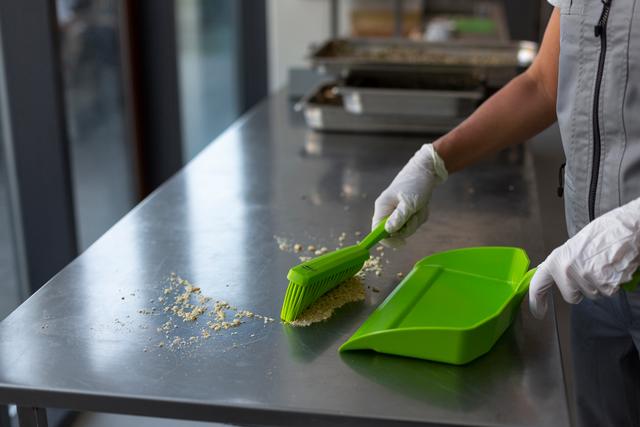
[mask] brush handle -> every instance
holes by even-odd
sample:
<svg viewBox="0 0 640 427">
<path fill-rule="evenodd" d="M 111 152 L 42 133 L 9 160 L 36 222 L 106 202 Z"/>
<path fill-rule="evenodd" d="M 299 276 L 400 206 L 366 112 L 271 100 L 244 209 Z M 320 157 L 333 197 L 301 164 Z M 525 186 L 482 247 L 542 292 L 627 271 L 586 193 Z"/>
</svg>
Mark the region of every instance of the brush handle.
<svg viewBox="0 0 640 427">
<path fill-rule="evenodd" d="M 384 219 L 380 221 L 378 225 L 359 243 L 359 246 L 365 248 L 369 250 L 376 244 L 381 240 L 389 236 L 385 229 L 385 225 L 388 218 L 384 218 Z"/>
</svg>

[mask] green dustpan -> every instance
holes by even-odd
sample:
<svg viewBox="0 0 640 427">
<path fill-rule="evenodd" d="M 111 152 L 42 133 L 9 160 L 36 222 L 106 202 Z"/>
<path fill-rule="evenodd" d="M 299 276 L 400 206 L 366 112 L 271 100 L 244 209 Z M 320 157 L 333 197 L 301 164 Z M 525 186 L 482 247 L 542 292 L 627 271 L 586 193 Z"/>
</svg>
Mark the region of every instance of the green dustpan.
<svg viewBox="0 0 640 427">
<path fill-rule="evenodd" d="M 340 351 L 367 349 L 383 353 L 419 358 L 454 364 L 465 364 L 488 352 L 514 319 L 535 270 L 529 270 L 529 259 L 524 249 L 508 247 L 479 247 L 454 250 L 440 253 L 427 257 L 418 262 L 410 273 L 372 314 L 347 342 L 340 347 Z"/>
</svg>

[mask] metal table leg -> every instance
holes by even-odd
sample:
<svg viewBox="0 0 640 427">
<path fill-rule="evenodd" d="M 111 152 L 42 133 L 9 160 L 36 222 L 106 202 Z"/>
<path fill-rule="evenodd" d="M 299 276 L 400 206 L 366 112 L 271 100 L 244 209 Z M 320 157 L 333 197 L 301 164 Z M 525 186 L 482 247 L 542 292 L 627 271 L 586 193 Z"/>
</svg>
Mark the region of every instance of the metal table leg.
<svg viewBox="0 0 640 427">
<path fill-rule="evenodd" d="M 19 424 L 20 427 L 47 427 L 47 419 L 46 410 L 43 408 L 28 407 L 24 407 L 18 406 L 17 408 Z"/>
</svg>

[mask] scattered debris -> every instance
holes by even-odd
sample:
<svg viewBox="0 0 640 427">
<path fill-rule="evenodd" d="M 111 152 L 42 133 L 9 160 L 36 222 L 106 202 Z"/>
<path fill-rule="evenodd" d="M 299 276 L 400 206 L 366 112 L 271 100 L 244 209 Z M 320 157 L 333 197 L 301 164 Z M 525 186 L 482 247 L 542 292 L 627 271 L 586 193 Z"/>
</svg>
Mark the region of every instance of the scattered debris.
<svg viewBox="0 0 640 427">
<path fill-rule="evenodd" d="M 379 277 L 382 275 L 382 269 L 381 256 L 370 256 L 369 260 L 366 260 L 361 270 L 356 274 L 363 279 L 366 275 L 366 273 L 372 273 Z"/>
<path fill-rule="evenodd" d="M 182 337 L 176 336 L 170 344 L 170 347 L 175 349 L 176 348 L 180 348 L 183 344 L 187 343 L 181 338 Z"/>
<path fill-rule="evenodd" d="M 208 296 L 202 294 L 201 288 L 180 277 L 172 272 L 168 279 L 168 286 L 162 290 L 162 296 L 156 299 L 164 304 L 160 313 L 156 308 L 138 310 L 140 314 L 147 315 L 165 313 L 170 317 L 157 328 L 157 332 L 163 335 L 165 339 L 158 343 L 157 347 L 161 348 L 166 346 L 172 350 L 183 349 L 197 344 L 212 337 L 212 334 L 238 327 L 250 321 L 257 320 L 264 324 L 275 322 L 273 318 L 254 313 L 248 310 L 241 310 L 222 300 L 214 300 Z M 206 314 L 212 318 L 204 323 L 199 319 Z M 200 332 L 196 335 L 193 334 L 194 330 L 189 324 L 195 324 Z M 116 323 L 123 325 L 125 324 L 116 319 Z M 232 332 L 236 336 L 239 332 Z"/>
<path fill-rule="evenodd" d="M 318 256 L 322 255 L 328 252 L 328 248 L 323 246 L 324 247 L 322 247 L 314 252 L 315 255 Z"/>
<path fill-rule="evenodd" d="M 236 318 L 241 318 L 245 317 L 248 318 L 252 318 L 256 315 L 252 312 L 247 310 L 239 310 L 235 315 Z"/>
<path fill-rule="evenodd" d="M 216 301 L 214 307 L 213 312 L 217 321 L 221 321 L 225 320 L 226 315 L 225 312 L 226 310 L 230 309 L 230 306 L 227 302 L 223 301 Z"/>
<path fill-rule="evenodd" d="M 291 247 L 291 244 L 288 239 L 282 237 L 276 236 L 274 236 L 278 245 L 279 249 L 282 251 L 290 251 Z"/>
</svg>

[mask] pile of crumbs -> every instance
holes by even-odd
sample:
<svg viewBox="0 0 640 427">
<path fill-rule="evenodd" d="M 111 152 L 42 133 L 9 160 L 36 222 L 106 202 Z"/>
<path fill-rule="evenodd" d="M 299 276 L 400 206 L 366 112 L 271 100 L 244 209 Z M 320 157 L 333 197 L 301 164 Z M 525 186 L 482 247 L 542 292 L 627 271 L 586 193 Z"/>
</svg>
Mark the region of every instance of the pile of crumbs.
<svg viewBox="0 0 640 427">
<path fill-rule="evenodd" d="M 321 297 L 311 305 L 294 321 L 288 323 L 294 326 L 307 326 L 330 318 L 337 309 L 351 302 L 364 300 L 367 289 L 374 293 L 380 293 L 380 289 L 372 285 L 365 286 L 364 282 L 370 274 L 380 278 L 384 271 L 384 265 L 390 263 L 385 258 L 385 246 L 378 245 L 366 261 L 361 269 L 353 278 L 342 283 Z M 305 262 L 330 251 L 326 246 L 318 247 L 313 244 L 306 245 L 282 237 L 274 236 L 280 250 L 296 254 L 301 262 Z M 345 231 L 338 235 L 336 250 L 348 244 L 357 244 L 362 233 L 357 231 L 353 234 L 352 243 L 347 243 L 349 237 Z M 405 275 L 401 272 L 397 272 L 395 277 L 400 279 Z"/>
<path fill-rule="evenodd" d="M 382 260 L 384 256 L 384 247 L 379 245 L 376 249 L 376 255 L 370 255 L 369 259 L 365 261 L 365 262 L 361 270 L 356 274 L 363 279 L 367 273 L 372 273 L 379 277 L 383 274 L 383 267 Z"/>
<path fill-rule="evenodd" d="M 162 312 L 169 314 L 169 319 L 157 328 L 157 332 L 163 335 L 164 339 L 155 345 L 160 348 L 167 347 L 171 349 L 184 348 L 188 346 L 210 338 L 216 333 L 239 327 L 249 321 L 261 321 L 265 326 L 269 323 L 275 322 L 274 318 L 254 313 L 248 310 L 241 310 L 222 300 L 214 300 L 210 297 L 202 294 L 201 289 L 172 272 L 167 280 L 168 284 L 162 291 L 162 295 L 156 301 L 162 305 Z M 198 333 L 190 336 L 181 336 L 176 333 L 181 323 L 194 324 L 190 329 L 200 329 Z M 138 313 L 148 315 L 157 313 L 156 307 L 149 309 L 142 309 Z M 207 319 L 205 323 L 201 318 Z"/>
<path fill-rule="evenodd" d="M 322 296 L 311 305 L 295 320 L 288 324 L 299 327 L 306 326 L 329 319 L 337 309 L 351 302 L 361 301 L 365 299 L 365 286 L 360 277 L 356 276 L 339 285 Z"/>
</svg>

